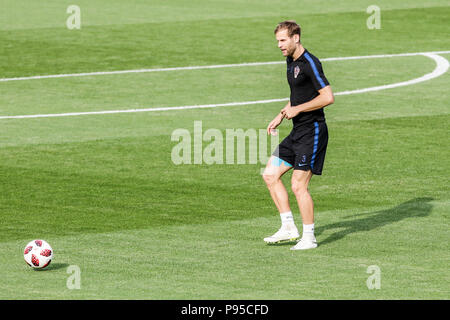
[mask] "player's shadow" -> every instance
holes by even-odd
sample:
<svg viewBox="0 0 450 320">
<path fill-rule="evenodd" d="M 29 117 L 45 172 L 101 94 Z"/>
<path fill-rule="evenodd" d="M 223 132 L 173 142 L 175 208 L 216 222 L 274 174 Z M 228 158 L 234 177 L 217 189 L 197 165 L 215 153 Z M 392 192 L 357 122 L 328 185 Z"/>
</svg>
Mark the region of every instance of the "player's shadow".
<svg viewBox="0 0 450 320">
<path fill-rule="evenodd" d="M 349 234 L 354 233 L 369 231 L 379 228 L 385 225 L 400 221 L 407 218 L 412 218 L 423 217 L 429 215 L 433 207 L 430 202 L 434 199 L 429 197 L 423 197 L 421 198 L 416 198 L 400 204 L 392 208 L 384 210 L 367 213 L 358 214 L 343 218 L 344 219 L 353 219 L 349 220 L 341 221 L 316 228 L 315 232 L 316 237 L 326 230 L 339 229 L 344 229 L 331 234 L 328 238 L 318 241 L 320 246 L 342 239 Z M 362 218 L 354 219 L 355 217 L 359 217 L 362 216 Z"/>
</svg>

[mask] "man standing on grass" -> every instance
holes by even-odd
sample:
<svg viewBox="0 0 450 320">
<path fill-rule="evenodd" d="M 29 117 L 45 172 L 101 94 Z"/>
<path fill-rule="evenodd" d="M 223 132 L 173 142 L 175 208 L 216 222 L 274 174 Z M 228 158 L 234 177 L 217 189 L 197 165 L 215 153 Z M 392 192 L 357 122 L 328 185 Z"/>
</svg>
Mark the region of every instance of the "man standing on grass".
<svg viewBox="0 0 450 320">
<path fill-rule="evenodd" d="M 286 58 L 287 66 L 287 77 L 291 93 L 289 102 L 270 123 L 267 128 L 268 134 L 276 134 L 275 130 L 285 118 L 292 119 L 293 128 L 289 135 L 281 142 L 269 160 L 263 174 L 264 179 L 274 202 L 280 214 L 282 225 L 280 229 L 270 237 L 264 238 L 265 242 L 270 244 L 299 239 L 299 234 L 289 205 L 288 194 L 281 180 L 282 175 L 293 168 L 291 186 L 297 200 L 303 222 L 303 236 L 291 250 L 300 250 L 316 248 L 317 244 L 314 234 L 314 212 L 313 201 L 308 190 L 308 184 L 313 174 L 321 175 L 328 141 L 328 133 L 323 108 L 334 102 L 334 97 L 330 86 L 323 72 L 320 61 L 303 47 L 300 41 L 301 31 L 300 26 L 294 21 L 286 21 L 278 24 L 274 32 L 280 49 Z"/>
</svg>

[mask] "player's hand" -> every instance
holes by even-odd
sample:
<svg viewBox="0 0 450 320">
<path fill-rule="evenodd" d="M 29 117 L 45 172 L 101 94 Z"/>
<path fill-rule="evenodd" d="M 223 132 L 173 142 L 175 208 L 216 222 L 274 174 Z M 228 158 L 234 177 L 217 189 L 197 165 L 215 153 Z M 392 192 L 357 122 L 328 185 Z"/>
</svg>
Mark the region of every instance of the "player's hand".
<svg viewBox="0 0 450 320">
<path fill-rule="evenodd" d="M 288 108 L 284 108 L 282 111 L 283 116 L 284 114 L 284 118 L 289 119 L 287 120 L 291 119 L 297 115 L 298 115 L 299 111 L 294 107 L 290 107 Z"/>
<path fill-rule="evenodd" d="M 269 134 L 276 135 L 277 133 L 277 131 L 275 130 L 281 123 L 283 119 L 283 117 L 279 115 L 277 117 L 270 122 L 267 128 L 267 132 L 269 136 Z"/>
<path fill-rule="evenodd" d="M 290 104 L 289 104 L 285 106 L 281 111 L 281 112 L 284 116 L 285 111 L 291 108 Z"/>
</svg>

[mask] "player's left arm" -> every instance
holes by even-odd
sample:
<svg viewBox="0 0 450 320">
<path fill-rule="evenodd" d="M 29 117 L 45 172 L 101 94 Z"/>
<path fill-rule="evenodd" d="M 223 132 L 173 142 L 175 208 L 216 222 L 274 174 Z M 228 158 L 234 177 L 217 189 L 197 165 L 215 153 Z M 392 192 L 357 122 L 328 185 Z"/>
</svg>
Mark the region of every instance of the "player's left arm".
<svg viewBox="0 0 450 320">
<path fill-rule="evenodd" d="M 311 82 L 315 90 L 319 93 L 316 97 L 309 101 L 305 103 L 299 105 L 293 106 L 285 112 L 285 118 L 291 119 L 297 115 L 302 112 L 308 112 L 323 108 L 333 103 L 334 101 L 334 96 L 332 90 L 326 77 L 323 71 L 322 65 L 318 59 L 308 54 L 305 57 L 308 62 L 304 66 L 303 72 L 304 72 Z"/>
<path fill-rule="evenodd" d="M 308 112 L 323 108 L 333 103 L 334 103 L 334 96 L 330 85 L 328 85 L 318 90 L 319 95 L 313 99 L 305 103 L 295 106 L 291 106 L 291 109 L 284 110 L 284 114 L 286 119 L 291 119 L 297 115 L 302 112 Z"/>
</svg>

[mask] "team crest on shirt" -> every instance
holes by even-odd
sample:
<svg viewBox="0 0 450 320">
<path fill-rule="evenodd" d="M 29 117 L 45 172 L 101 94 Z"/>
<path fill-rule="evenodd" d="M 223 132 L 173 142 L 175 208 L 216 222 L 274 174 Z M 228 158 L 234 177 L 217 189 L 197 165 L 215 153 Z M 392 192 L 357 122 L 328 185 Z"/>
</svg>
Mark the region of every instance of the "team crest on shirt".
<svg viewBox="0 0 450 320">
<path fill-rule="evenodd" d="M 294 69 L 294 78 L 297 78 L 298 74 L 299 76 L 300 70 L 299 65 L 298 67 L 297 65 Z"/>
</svg>

